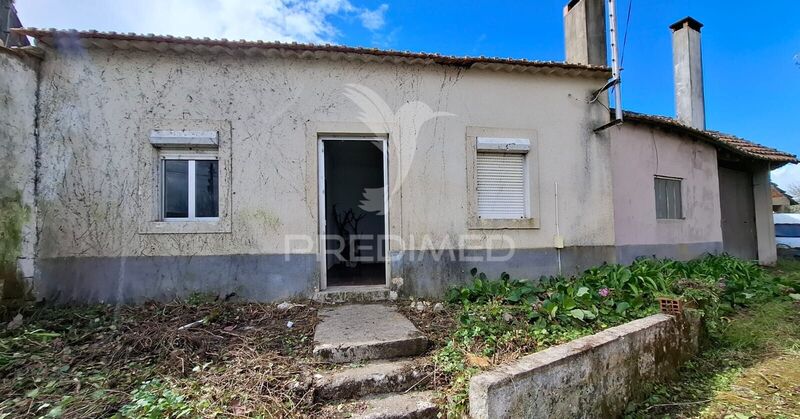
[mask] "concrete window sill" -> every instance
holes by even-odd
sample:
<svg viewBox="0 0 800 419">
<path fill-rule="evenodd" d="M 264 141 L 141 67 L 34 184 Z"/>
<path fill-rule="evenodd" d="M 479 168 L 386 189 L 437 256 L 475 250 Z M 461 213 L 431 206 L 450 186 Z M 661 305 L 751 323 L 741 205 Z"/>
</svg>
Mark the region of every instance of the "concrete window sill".
<svg viewBox="0 0 800 419">
<path fill-rule="evenodd" d="M 231 225 L 230 220 L 221 219 L 223 220 L 211 221 L 153 221 L 144 223 L 140 225 L 139 234 L 203 234 L 226 233 L 231 233 Z"/>
<path fill-rule="evenodd" d="M 513 229 L 539 229 L 540 227 L 539 219 L 535 218 L 519 219 L 484 219 L 476 218 L 471 220 L 469 227 L 470 230 L 490 230 Z"/>
</svg>

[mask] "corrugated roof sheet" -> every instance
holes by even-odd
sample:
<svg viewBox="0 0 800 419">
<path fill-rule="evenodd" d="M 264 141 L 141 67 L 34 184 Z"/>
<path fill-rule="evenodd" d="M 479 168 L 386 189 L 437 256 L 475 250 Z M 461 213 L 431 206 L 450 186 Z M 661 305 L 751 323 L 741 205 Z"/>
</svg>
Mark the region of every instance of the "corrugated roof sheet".
<svg viewBox="0 0 800 419">
<path fill-rule="evenodd" d="M 663 116 L 642 114 L 633 112 L 624 111 L 624 121 L 646 124 L 692 136 L 711 143 L 733 152 L 750 158 L 778 163 L 799 163 L 795 155 L 749 141 L 730 134 L 709 130 L 700 130 L 684 124 L 676 119 Z"/>
<path fill-rule="evenodd" d="M 511 58 L 454 56 L 431 53 L 386 50 L 370 48 L 352 47 L 327 44 L 323 45 L 296 43 L 273 42 L 181 37 L 127 33 L 27 28 L 12 29 L 17 34 L 31 36 L 41 43 L 53 47 L 64 45 L 72 45 L 78 41 L 82 47 L 126 49 L 148 51 L 170 51 L 180 53 L 190 52 L 199 53 L 218 53 L 254 55 L 258 54 L 270 56 L 280 55 L 304 58 L 317 58 L 348 59 L 421 65 L 437 64 L 505 71 L 523 71 L 549 74 L 550 73 L 606 79 L 610 77 L 609 67 L 577 64 L 551 61 L 535 61 Z"/>
</svg>

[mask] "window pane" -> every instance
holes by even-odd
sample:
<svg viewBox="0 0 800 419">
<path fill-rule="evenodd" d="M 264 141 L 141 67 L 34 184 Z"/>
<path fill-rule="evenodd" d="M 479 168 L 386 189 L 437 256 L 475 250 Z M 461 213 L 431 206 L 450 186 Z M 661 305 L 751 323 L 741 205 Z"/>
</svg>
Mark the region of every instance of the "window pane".
<svg viewBox="0 0 800 419">
<path fill-rule="evenodd" d="M 663 179 L 655 178 L 655 187 L 656 209 L 656 214 L 659 219 L 667 218 L 667 201 L 666 184 Z"/>
<path fill-rule="evenodd" d="M 188 161 L 184 160 L 164 160 L 164 218 L 184 218 L 188 217 Z"/>
<path fill-rule="evenodd" d="M 681 181 L 676 179 L 655 178 L 655 189 L 656 217 L 659 219 L 679 219 L 683 218 L 682 209 Z"/>
<path fill-rule="evenodd" d="M 683 218 L 682 211 L 682 202 L 681 185 L 680 181 L 675 180 L 672 181 L 674 192 L 675 199 L 674 200 L 674 218 L 679 219 Z"/>
<path fill-rule="evenodd" d="M 195 217 L 218 217 L 218 161 L 214 160 L 198 160 L 195 164 Z"/>
</svg>

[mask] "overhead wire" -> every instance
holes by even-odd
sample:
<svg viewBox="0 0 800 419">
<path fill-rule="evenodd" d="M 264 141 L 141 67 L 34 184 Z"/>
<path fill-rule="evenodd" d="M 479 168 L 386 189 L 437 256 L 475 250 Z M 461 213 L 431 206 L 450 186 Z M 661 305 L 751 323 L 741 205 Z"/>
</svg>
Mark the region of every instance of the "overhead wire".
<svg viewBox="0 0 800 419">
<path fill-rule="evenodd" d="M 634 0 L 629 0 L 629 3 L 627 13 L 626 21 L 625 30 L 623 38 L 623 43 L 620 64 L 621 68 L 624 63 L 625 54 L 625 50 L 627 42 L 628 32 L 630 22 L 632 7 L 632 1 Z"/>
</svg>

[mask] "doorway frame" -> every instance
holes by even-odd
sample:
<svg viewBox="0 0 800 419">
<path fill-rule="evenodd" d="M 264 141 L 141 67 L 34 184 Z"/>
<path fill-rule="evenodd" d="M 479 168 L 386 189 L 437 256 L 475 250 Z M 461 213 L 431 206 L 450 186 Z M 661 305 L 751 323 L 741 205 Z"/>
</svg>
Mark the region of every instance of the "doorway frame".
<svg viewBox="0 0 800 419">
<path fill-rule="evenodd" d="M 389 233 L 390 229 L 389 202 L 388 136 L 383 136 L 371 134 L 363 135 L 319 135 L 317 142 L 318 192 L 318 235 L 319 249 L 320 281 L 319 286 L 321 291 L 331 288 L 350 287 L 360 288 L 379 287 L 389 287 L 391 283 L 391 275 L 390 244 Z M 384 249 L 385 281 L 384 285 L 364 285 L 327 287 L 327 249 L 325 237 L 327 230 L 325 174 L 325 141 L 372 141 L 381 143 L 383 171 L 384 239 Z"/>
</svg>

